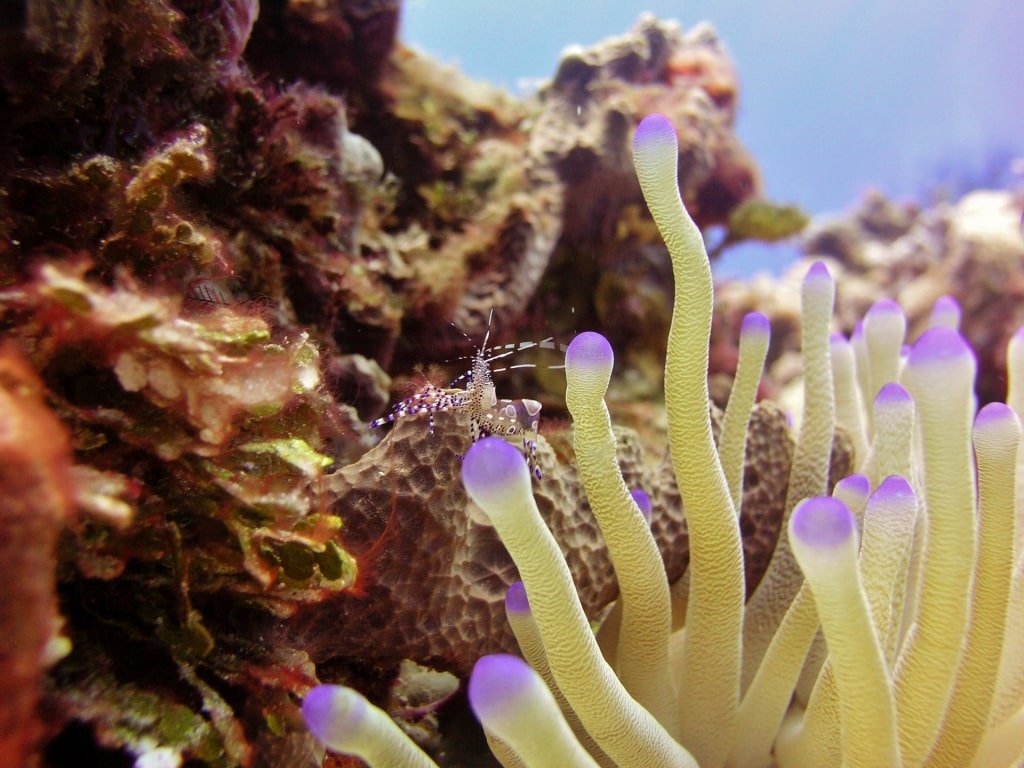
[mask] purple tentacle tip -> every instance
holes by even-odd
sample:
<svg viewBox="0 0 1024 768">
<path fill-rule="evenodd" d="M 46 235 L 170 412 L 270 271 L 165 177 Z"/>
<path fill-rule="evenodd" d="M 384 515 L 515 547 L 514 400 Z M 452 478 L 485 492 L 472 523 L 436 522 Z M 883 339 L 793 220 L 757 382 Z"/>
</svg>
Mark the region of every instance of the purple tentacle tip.
<svg viewBox="0 0 1024 768">
<path fill-rule="evenodd" d="M 976 425 L 982 426 L 997 422 L 1001 422 L 1012 419 L 1015 414 L 1012 408 L 1004 403 L 998 402 L 993 402 L 984 406 L 979 412 L 976 418 Z"/>
<path fill-rule="evenodd" d="M 964 338 L 956 330 L 943 326 L 937 326 L 929 329 L 921 336 L 911 349 L 908 360 L 908 365 L 914 368 L 936 364 L 942 365 L 951 363 L 962 364 L 973 361 L 974 357 L 973 351 Z"/>
<path fill-rule="evenodd" d="M 832 277 L 825 263 L 821 261 L 815 261 L 810 267 L 806 275 L 805 280 L 810 281 L 826 280 L 830 282 L 832 281 Z"/>
<path fill-rule="evenodd" d="M 752 334 L 768 334 L 770 331 L 770 322 L 768 318 L 764 313 L 757 311 L 753 311 L 746 314 L 743 319 L 741 327 L 741 335 Z"/>
<path fill-rule="evenodd" d="M 902 309 L 898 303 L 892 299 L 888 298 L 876 300 L 867 311 L 865 319 L 869 319 L 875 317 L 879 317 L 899 315 L 903 314 Z"/>
<path fill-rule="evenodd" d="M 650 524 L 653 510 L 651 498 L 646 492 L 640 489 L 631 490 L 631 495 L 647 523 Z"/>
<path fill-rule="evenodd" d="M 871 498 L 872 501 L 896 502 L 902 500 L 906 500 L 911 501 L 916 499 L 916 495 L 910 483 L 904 478 L 898 475 L 891 475 L 883 480 L 875 491 Z"/>
<path fill-rule="evenodd" d="M 315 687 L 309 691 L 303 700 L 301 710 L 308 729 L 322 742 L 332 745 L 345 740 L 354 730 L 354 726 L 366 706 L 362 697 L 354 696 L 340 686 L 324 684 Z"/>
<path fill-rule="evenodd" d="M 566 349 L 566 365 L 596 367 L 612 366 L 614 359 L 614 353 L 608 340 L 602 334 L 587 331 L 579 334 L 572 340 Z"/>
<path fill-rule="evenodd" d="M 531 611 L 525 587 L 522 581 L 516 581 L 511 584 L 506 592 L 505 605 L 506 613 L 514 613 L 527 614 Z"/>
<path fill-rule="evenodd" d="M 808 546 L 816 548 L 828 548 L 843 544 L 856 534 L 856 525 L 853 515 L 843 502 L 833 497 L 814 497 L 803 501 L 793 510 L 791 522 L 791 534 Z"/>
<path fill-rule="evenodd" d="M 571 341 L 566 350 L 565 363 L 568 374 L 583 376 L 589 378 L 599 376 L 605 379 L 610 379 L 611 374 L 614 363 L 614 355 L 611 345 L 605 337 L 595 332 L 582 332 Z"/>
<path fill-rule="evenodd" d="M 867 476 L 862 474 L 853 474 L 844 478 L 837 483 L 837 486 L 852 494 L 860 497 L 867 498 L 870 492 L 870 482 Z"/>
<path fill-rule="evenodd" d="M 942 295 L 934 303 L 931 312 L 932 323 L 947 325 L 954 327 L 958 325 L 962 314 L 961 306 L 955 297 L 948 295 Z"/>
<path fill-rule="evenodd" d="M 908 391 L 898 383 L 891 382 L 886 384 L 881 388 L 876 396 L 875 401 L 876 406 L 882 407 L 904 405 L 912 403 L 912 398 Z"/>
<path fill-rule="evenodd" d="M 530 487 L 530 471 L 519 448 L 498 437 L 485 437 L 473 444 L 466 453 L 462 465 L 462 479 L 468 494 L 479 503 L 480 498 L 493 498 L 519 483 Z"/>
<path fill-rule="evenodd" d="M 1002 402 L 993 402 L 984 406 L 977 414 L 974 425 L 974 434 L 980 436 L 1001 434 L 1010 439 L 1015 433 L 1019 434 L 1019 422 L 1014 409 Z"/>
<path fill-rule="evenodd" d="M 485 723 L 507 713 L 517 697 L 534 684 L 534 673 L 527 663 L 518 657 L 506 654 L 494 654 L 481 657 L 476 663 L 471 674 L 467 689 L 470 706 L 478 718 Z"/>
<path fill-rule="evenodd" d="M 655 143 L 666 142 L 677 144 L 677 137 L 674 125 L 668 118 L 661 114 L 655 113 L 647 116 L 639 123 L 634 135 L 634 150 L 641 150 L 645 146 Z"/>
</svg>

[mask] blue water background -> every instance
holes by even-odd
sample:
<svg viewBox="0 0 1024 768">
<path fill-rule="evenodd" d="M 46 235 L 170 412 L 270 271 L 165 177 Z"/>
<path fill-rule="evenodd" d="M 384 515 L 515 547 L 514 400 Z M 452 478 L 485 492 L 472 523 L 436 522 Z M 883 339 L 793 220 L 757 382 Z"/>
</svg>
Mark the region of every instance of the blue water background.
<svg viewBox="0 0 1024 768">
<path fill-rule="evenodd" d="M 927 202 L 930 197 L 955 194 L 970 186 L 1013 183 L 1007 172 L 1010 158 L 1024 156 L 1024 0 L 695 0 L 688 2 L 657 0 L 641 4 L 616 0 L 406 0 L 402 28 L 403 40 L 459 67 L 470 76 L 503 85 L 512 92 L 553 74 L 561 50 L 571 42 L 586 45 L 629 30 L 643 10 L 680 21 L 686 29 L 702 19 L 713 22 L 736 62 L 742 83 L 738 134 L 760 162 L 768 195 L 777 201 L 798 203 L 815 214 L 849 208 L 870 188 L 879 188 L 891 197 Z M 779 270 L 795 253 L 794 247 L 749 246 L 729 252 L 717 269 L 719 275 L 745 275 L 757 269 Z"/>
</svg>

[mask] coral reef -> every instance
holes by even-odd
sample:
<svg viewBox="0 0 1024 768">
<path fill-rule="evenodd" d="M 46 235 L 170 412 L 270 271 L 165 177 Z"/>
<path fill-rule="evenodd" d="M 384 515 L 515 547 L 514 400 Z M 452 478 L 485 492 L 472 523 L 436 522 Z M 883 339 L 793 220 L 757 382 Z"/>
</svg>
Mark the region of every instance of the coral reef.
<svg viewBox="0 0 1024 768">
<path fill-rule="evenodd" d="M 325 385 L 322 367 L 343 387 L 363 360 L 337 343 L 355 326 L 397 330 L 397 316 L 351 250 L 368 178 L 379 160 L 347 132 L 342 100 L 309 85 L 267 86 L 240 59 L 258 12 L 255 2 L 59 4 L 40 0 L 4 20 L 0 94 L 5 114 L 0 152 L 0 248 L 3 289 L 0 316 L 7 339 L 4 417 L 11 439 L 6 489 L 20 500 L 6 505 L 4 565 L 12 580 L 1 633 L 13 643 L 3 692 L 14 737 L 5 758 L 13 765 L 101 760 L 103 755 L 171 764 L 193 759 L 209 765 L 314 764 L 316 746 L 300 726 L 292 694 L 317 682 L 302 649 L 265 646 L 247 630 L 245 615 L 284 617 L 297 603 L 352 586 L 356 563 L 332 538 L 341 520 L 327 511 L 318 487 L 327 466 L 357 457 L 366 422 L 353 408 L 335 401 Z M 356 404 L 378 409 L 386 395 L 368 391 Z M 66 640 L 53 635 L 63 616 Z"/>
<path fill-rule="evenodd" d="M 1020 276 L 1024 261 L 1024 247 L 1019 232 L 1024 200 L 1008 191 L 974 191 L 954 203 L 942 203 L 933 208 L 918 211 L 894 204 L 877 195 L 868 196 L 859 209 L 837 221 L 821 221 L 806 234 L 804 248 L 808 254 L 834 258 L 843 268 L 841 276 L 849 298 L 837 308 L 843 331 L 853 331 L 852 318 L 863 314 L 869 304 L 884 296 L 896 299 L 906 310 L 910 335 L 916 338 L 928 324 L 934 302 L 942 296 L 951 296 L 961 305 L 961 330 L 979 357 L 979 375 L 976 387 L 982 403 L 1005 400 L 1007 372 L 1005 351 L 1014 329 L 1024 322 Z"/>
<path fill-rule="evenodd" d="M 286 0 L 260 4 L 260 17 L 245 51 L 246 59 L 254 68 L 287 82 L 299 80 L 327 85 L 333 92 L 352 94 L 356 100 L 372 100 L 378 80 L 395 46 L 400 8 L 399 0 L 360 0 L 311 3 L 305 0 Z"/>
<path fill-rule="evenodd" d="M 0 162 L 6 191 L 0 209 L 7 282 L 24 278 L 24 266 L 40 258 L 87 251 L 106 280 L 120 264 L 148 283 L 203 301 L 257 301 L 274 310 L 279 324 L 316 324 L 332 342 L 359 333 L 394 341 L 400 317 L 376 260 L 353 250 L 363 210 L 380 180 L 381 162 L 375 151 L 348 131 L 344 103 L 325 90 L 299 82 L 280 87 L 266 86 L 240 59 L 257 12 L 255 2 L 195 3 L 187 16 L 158 0 L 133 5 L 137 19 L 114 8 L 61 10 L 42 0 L 32 3 L 23 28 L 9 28 L 10 48 L 22 55 L 5 63 L 3 100 L 13 119 L 5 122 Z M 40 87 L 33 68 L 43 69 L 55 80 L 51 94 L 24 107 L 26 86 Z M 369 351 L 383 358 L 386 344 L 347 351 Z M 62 45 L 61 33 L 74 38 Z"/>
<path fill-rule="evenodd" d="M 246 606 L 279 616 L 324 593 L 348 588 L 355 579 L 355 561 L 331 539 L 342 521 L 323 510 L 317 484 L 332 459 L 319 452 L 348 441 L 350 416 L 330 400 L 321 384 L 318 352 L 305 334 L 276 331 L 261 316 L 218 304 L 189 312 L 184 299 L 144 288 L 123 272 L 109 288 L 88 277 L 93 263 L 83 258 L 40 264 L 30 287 L 5 292 L 7 315 L 20 339 L 33 340 L 28 358 L 40 373 L 49 404 L 68 428 L 75 458 L 67 473 L 81 519 L 66 524 L 60 546 L 59 594 L 72 651 L 51 673 L 46 700 L 69 720 L 92 725 L 97 743 L 142 757 L 156 744 L 170 753 L 191 755 L 214 765 L 250 764 L 267 734 L 244 732 L 245 707 L 230 703 L 232 689 L 252 691 L 250 706 L 262 706 L 280 718 L 296 710 L 287 697 L 293 685 L 315 681 L 305 653 L 285 647 L 256 649 L 242 627 L 225 618 Z M 265 750 L 271 756 L 302 745 L 303 734 L 295 733 Z M 56 756 L 65 749 L 63 737 L 74 740 L 73 728 L 50 746 Z M 40 417 L 30 427 L 42 440 L 46 421 Z M 167 677 L 177 681 L 175 690 L 165 690 Z M 219 682 L 204 681 L 200 668 Z"/>
<path fill-rule="evenodd" d="M 359 115 L 353 126 L 373 140 L 402 186 L 392 209 L 362 235 L 363 250 L 388 254 L 388 261 L 407 267 L 390 275 L 402 300 L 405 323 L 402 344 L 418 348 L 417 360 L 445 358 L 462 344 L 461 333 L 482 337 L 491 312 L 498 329 L 541 311 L 547 328 L 568 329 L 565 307 L 577 306 L 576 322 L 589 319 L 600 265 L 613 269 L 621 254 L 614 234 L 626 221 L 623 237 L 632 240 L 629 224 L 640 209 L 639 189 L 629 170 L 628 135 L 640 118 L 657 108 L 679 115 L 684 156 L 690 158 L 682 180 L 687 196 L 703 205 L 703 223 L 725 222 L 734 208 L 761 190 L 756 165 L 732 131 L 739 88 L 729 57 L 708 25 L 684 34 L 677 25 L 645 16 L 629 34 L 565 54 L 552 80 L 536 96 L 520 102 L 412 51 L 400 49 L 381 71 L 377 110 Z M 573 275 L 581 295 L 566 296 L 564 290 L 537 292 L 545 273 L 554 276 L 548 285 L 565 285 L 558 272 L 579 250 L 596 251 L 595 269 Z"/>
<path fill-rule="evenodd" d="M 563 234 L 546 279 L 533 303 L 533 313 L 544 317 L 545 327 L 568 333 L 592 325 L 608 328 L 615 347 L 630 350 L 630 363 L 645 372 L 665 356 L 663 342 L 672 300 L 664 291 L 669 279 L 660 236 L 641 212 L 644 207 L 630 162 L 629 138 L 638 121 L 653 111 L 672 115 L 680 141 L 680 189 L 702 227 L 726 223 L 737 206 L 762 194 L 758 168 L 733 131 L 739 95 L 738 79 L 725 48 L 709 24 L 686 30 L 646 15 L 629 34 L 602 42 L 590 48 L 572 47 L 566 51 L 551 82 L 539 92 L 540 110 L 531 136 L 564 184 L 565 212 Z"/>
<path fill-rule="evenodd" d="M 390 402 L 457 375 L 444 360 L 466 350 L 465 334 L 544 337 L 582 325 L 606 327 L 626 357 L 612 385 L 617 455 L 624 484 L 650 494 L 654 550 L 673 587 L 673 627 L 684 622 L 693 557 L 691 513 L 672 468 L 687 447 L 668 443 L 658 381 L 671 320 L 668 263 L 659 231 L 647 217 L 629 157 L 632 131 L 649 112 L 664 111 L 675 119 L 681 192 L 701 226 L 725 226 L 723 243 L 789 236 L 804 223 L 798 211 L 761 200 L 758 170 L 732 131 L 739 95 L 736 72 L 713 30 L 643 18 L 623 37 L 568 51 L 541 92 L 517 99 L 403 47 L 396 39 L 399 4 L 393 0 L 140 0 L 79 3 L 25 0 L 0 19 L 0 325 L 0 453 L 6 502 L 0 520 L 3 751 L 18 766 L 92 764 L 312 767 L 324 753 L 304 724 L 299 699 L 322 681 L 354 685 L 453 766 L 480 740 L 452 723 L 469 714 L 453 673 L 466 677 L 483 652 L 516 652 L 519 630 L 507 623 L 506 593 L 522 575 L 481 507 L 469 499 L 457 475 L 476 434 L 460 412 L 401 418 L 382 440 L 368 426 Z M 928 272 L 963 285 L 964 326 L 1000 370 L 1002 324 L 1014 305 L 987 300 L 982 276 L 1001 264 L 1000 285 L 1011 296 L 1019 243 L 1005 234 L 1016 200 L 978 198 L 935 216 L 877 205 L 855 237 L 922 256 L 924 266 L 871 273 L 904 288 Z M 564 422 L 560 373 L 503 373 L 500 395 L 542 399 L 547 416 L 538 442 L 537 502 L 575 579 L 588 621 L 603 622 L 602 648 L 614 648 L 632 585 L 620 583 L 576 465 L 587 462 Z M 800 451 L 783 408 L 759 402 L 747 422 L 712 409 L 712 439 L 747 448 L 731 463 L 745 571 L 730 588 L 755 595 L 777 547 Z M 828 488 L 870 457 L 854 424 L 818 435 L 815 481 Z M 782 360 L 800 319 L 774 320 L 769 360 Z M 729 342 L 714 346 L 716 369 L 731 374 L 744 353 Z M 829 240 L 811 233 L 812 250 L 827 253 Z M 716 404 L 735 402 L 722 386 Z"/>
</svg>

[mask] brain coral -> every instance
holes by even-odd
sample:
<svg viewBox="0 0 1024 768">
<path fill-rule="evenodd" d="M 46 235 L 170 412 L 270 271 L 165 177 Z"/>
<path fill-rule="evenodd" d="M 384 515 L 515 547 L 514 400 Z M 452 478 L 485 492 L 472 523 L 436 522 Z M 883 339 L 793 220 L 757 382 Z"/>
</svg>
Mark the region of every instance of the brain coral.
<svg viewBox="0 0 1024 768">
<path fill-rule="evenodd" d="M 458 477 L 469 440 L 468 415 L 456 412 L 438 412 L 431 433 L 425 417 L 399 419 L 390 435 L 356 462 L 335 472 L 327 481 L 334 511 L 345 521 L 340 537 L 346 550 L 357 556 L 359 575 L 354 593 L 333 593 L 322 602 L 303 605 L 287 630 L 316 661 L 342 656 L 369 659 L 385 666 L 406 658 L 465 675 L 479 656 L 488 652 L 515 651 L 516 645 L 506 620 L 504 602 L 507 587 L 518 578 L 514 565 L 488 521 L 467 497 Z M 617 596 L 617 588 L 601 535 L 582 490 L 566 433 L 555 431 L 538 441 L 538 462 L 544 477 L 534 483 L 538 507 L 563 550 L 588 615 L 595 617 Z M 778 534 L 793 448 L 785 415 L 777 406 L 762 402 L 753 410 L 746 466 L 742 526 L 748 561 L 748 591 L 753 588 L 768 562 Z M 687 539 L 678 496 L 667 460 L 654 467 L 645 461 L 642 445 L 630 429 L 619 430 L 619 462 L 628 485 L 649 491 L 655 508 L 652 526 L 671 581 L 679 579 L 687 565 Z M 851 458 L 848 450 L 839 450 L 832 476 L 848 474 Z"/>
</svg>

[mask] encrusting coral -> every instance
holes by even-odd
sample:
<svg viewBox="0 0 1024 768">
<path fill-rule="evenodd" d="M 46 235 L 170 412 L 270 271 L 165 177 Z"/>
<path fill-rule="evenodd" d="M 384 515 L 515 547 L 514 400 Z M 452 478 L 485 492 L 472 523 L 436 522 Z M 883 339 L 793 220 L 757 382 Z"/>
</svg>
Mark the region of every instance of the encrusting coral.
<svg viewBox="0 0 1024 768">
<path fill-rule="evenodd" d="M 346 550 L 356 556 L 360 576 L 354 591 L 337 593 L 318 603 L 302 605 L 284 630 L 317 661 L 348 655 L 387 664 L 406 659 L 466 676 L 481 653 L 516 650 L 504 613 L 505 591 L 517 578 L 514 564 L 490 525 L 469 501 L 457 477 L 470 430 L 466 413 L 437 412 L 430 430 L 426 416 L 400 418 L 384 440 L 358 460 L 327 476 L 322 489 L 333 501 L 333 510 L 361 509 L 360 516 L 348 515 L 340 537 Z M 588 616 L 596 619 L 617 594 L 615 575 L 574 464 L 574 451 L 566 434 L 548 427 L 538 440 L 537 462 L 543 476 L 533 484 L 540 511 L 561 545 Z M 753 589 L 767 566 L 779 532 L 793 450 L 785 413 L 767 401 L 754 407 L 747 434 L 746 458 L 740 465 L 745 479 L 741 514 L 749 589 Z M 668 462 L 650 465 L 634 432 L 622 427 L 616 431 L 618 462 L 631 487 L 648 489 L 657 509 L 651 526 L 671 581 L 683 574 L 688 561 L 687 535 L 676 487 Z M 850 472 L 852 456 L 839 452 L 833 476 L 840 477 Z M 437 628 L 432 632 L 419 631 L 424 622 Z"/>
<path fill-rule="evenodd" d="M 812 265 L 803 283 L 804 351 L 808 387 L 787 502 L 787 531 L 758 590 L 768 589 L 773 599 L 744 606 L 743 567 L 736 507 L 729 481 L 736 458 L 715 451 L 707 405 L 706 355 L 712 309 L 710 273 L 699 233 L 679 199 L 674 172 L 678 154 L 674 128 L 666 118 L 654 114 L 639 124 L 634 141 L 637 171 L 651 210 L 672 256 L 677 296 L 665 373 L 671 456 L 689 524 L 690 567 L 685 590 L 668 589 L 647 524 L 615 464 L 615 440 L 602 399 L 614 364 L 610 345 L 596 333 L 577 336 L 566 352 L 567 399 L 576 421 L 581 475 L 622 585 L 616 642 L 598 645 L 581 607 L 566 564 L 537 509 L 529 470 L 519 451 L 501 439 L 485 438 L 468 449 L 461 472 L 467 493 L 488 517 L 515 561 L 524 584 L 510 588 L 507 609 L 525 654 L 541 678 L 502 656 L 485 656 L 469 681 L 470 701 L 499 760 L 507 766 L 559 764 L 641 766 L 962 766 L 1008 768 L 1024 758 L 1024 687 L 1017 633 L 1024 620 L 1024 573 L 1016 485 L 1021 424 L 1012 407 L 996 402 L 975 413 L 975 355 L 943 310 L 903 357 L 901 312 L 893 303 L 879 307 L 872 337 L 854 366 L 839 363 L 846 343 L 827 338 L 834 286 L 823 264 Z M 860 410 L 869 416 L 845 428 L 865 431 L 855 441 L 872 447 L 857 459 L 859 471 L 826 495 L 827 454 L 836 415 Z M 306 708 L 307 724 L 340 752 L 351 749 L 344 737 L 348 689 L 326 686 L 312 691 L 313 700 L 338 703 Z M 551 732 L 561 747 L 536 749 L 536 708 L 555 713 L 554 701 L 566 722 Z M 1010 346 L 1010 404 L 1024 400 L 1024 358 L 1020 331 Z M 684 627 L 672 628 L 672 602 L 685 600 Z M 748 651 L 751 616 L 767 635 Z M 825 645 L 814 648 L 819 628 Z M 542 692 L 544 679 L 555 699 Z"/>
</svg>

